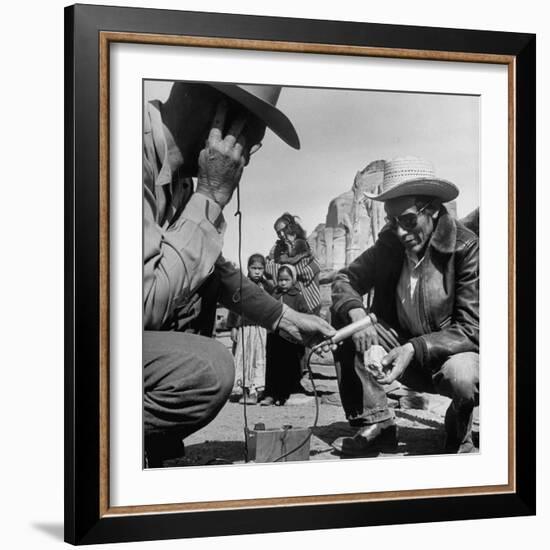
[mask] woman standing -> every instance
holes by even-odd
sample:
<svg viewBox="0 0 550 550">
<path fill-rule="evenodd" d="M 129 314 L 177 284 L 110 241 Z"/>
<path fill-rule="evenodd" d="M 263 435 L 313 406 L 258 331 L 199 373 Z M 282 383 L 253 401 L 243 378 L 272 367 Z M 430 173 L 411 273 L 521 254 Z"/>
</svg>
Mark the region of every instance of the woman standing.
<svg viewBox="0 0 550 550">
<path fill-rule="evenodd" d="M 305 300 L 308 313 L 319 315 L 321 303 L 319 281 L 320 267 L 307 242 L 305 232 L 295 217 L 289 213 L 284 213 L 275 221 L 274 228 L 278 238 L 275 244 L 266 259 L 266 274 L 276 282 L 279 268 L 285 264 L 294 266 L 296 272 L 296 285 Z"/>
</svg>

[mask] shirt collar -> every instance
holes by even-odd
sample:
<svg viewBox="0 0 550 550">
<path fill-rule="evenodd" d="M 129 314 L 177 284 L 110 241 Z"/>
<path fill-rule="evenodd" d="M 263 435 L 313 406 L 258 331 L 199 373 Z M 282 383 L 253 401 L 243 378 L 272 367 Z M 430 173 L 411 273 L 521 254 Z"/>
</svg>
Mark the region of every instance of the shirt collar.
<svg viewBox="0 0 550 550">
<path fill-rule="evenodd" d="M 427 251 L 420 259 L 414 252 L 407 250 L 405 252 L 405 257 L 411 269 L 417 269 L 420 265 L 426 256 Z"/>
</svg>

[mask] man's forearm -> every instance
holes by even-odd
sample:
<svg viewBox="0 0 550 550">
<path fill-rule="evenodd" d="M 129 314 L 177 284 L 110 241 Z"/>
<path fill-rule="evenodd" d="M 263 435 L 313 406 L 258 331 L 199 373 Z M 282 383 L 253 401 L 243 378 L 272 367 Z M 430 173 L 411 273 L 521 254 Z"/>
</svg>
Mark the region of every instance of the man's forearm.
<svg viewBox="0 0 550 550">
<path fill-rule="evenodd" d="M 272 329 L 281 317 L 283 307 L 282 303 L 276 300 L 261 288 L 252 282 L 224 258 L 220 257 L 216 264 L 216 270 L 221 282 L 221 291 L 220 302 L 230 310 L 242 315 L 255 323 L 268 329 Z"/>
<path fill-rule="evenodd" d="M 362 308 L 354 308 L 349 310 L 348 313 L 349 318 L 352 323 L 360 320 L 366 317 L 367 315 L 365 309 L 361 307 Z"/>
</svg>

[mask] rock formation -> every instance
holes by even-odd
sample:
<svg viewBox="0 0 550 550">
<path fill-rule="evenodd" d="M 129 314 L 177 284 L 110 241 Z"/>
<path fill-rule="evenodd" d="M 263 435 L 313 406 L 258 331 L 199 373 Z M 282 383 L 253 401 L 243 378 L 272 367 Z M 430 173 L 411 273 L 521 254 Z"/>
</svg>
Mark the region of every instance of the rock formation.
<svg viewBox="0 0 550 550">
<path fill-rule="evenodd" d="M 365 192 L 377 193 L 382 182 L 384 166 L 384 160 L 378 160 L 371 163 L 365 168 L 357 173 L 351 189 L 333 199 L 329 204 L 327 215 L 324 223 L 317 226 L 308 238 L 309 243 L 321 266 L 324 280 L 331 279 L 334 272 L 349 264 L 356 257 L 369 246 L 373 244 L 380 228 L 384 225 L 384 212 L 382 203 L 369 200 L 364 197 Z"/>
</svg>

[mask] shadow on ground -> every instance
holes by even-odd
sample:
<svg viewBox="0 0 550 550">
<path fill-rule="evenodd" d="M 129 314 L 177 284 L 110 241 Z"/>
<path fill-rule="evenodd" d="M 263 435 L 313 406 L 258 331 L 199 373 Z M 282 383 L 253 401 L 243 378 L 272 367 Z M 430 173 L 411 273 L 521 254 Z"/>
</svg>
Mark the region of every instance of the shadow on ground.
<svg viewBox="0 0 550 550">
<path fill-rule="evenodd" d="M 185 445 L 185 456 L 168 461 L 165 461 L 164 466 L 169 467 L 196 466 L 217 465 L 239 463 L 243 463 L 245 460 L 244 454 L 245 448 L 243 441 L 205 441 L 204 443 L 189 445 Z"/>
<path fill-rule="evenodd" d="M 243 407 L 237 403 L 228 403 L 213 422 L 185 440 L 185 457 L 165 462 L 165 467 L 199 466 L 206 465 L 241 464 L 246 462 L 244 454 L 244 438 Z M 398 432 L 399 445 L 396 453 L 384 454 L 373 453 L 368 457 L 385 456 L 406 456 L 435 455 L 444 453 L 445 434 L 442 415 L 429 410 L 409 409 L 395 409 Z M 321 403 L 318 426 L 314 429 L 310 442 L 310 460 L 337 460 L 341 458 L 331 447 L 332 442 L 339 437 L 354 435 L 355 431 L 347 422 L 342 408 Z M 270 429 L 289 424 L 295 427 L 311 427 L 315 411 L 314 402 L 298 406 L 267 407 L 251 406 L 247 407 L 247 419 L 249 428 L 260 422 Z M 478 448 L 478 423 L 474 423 L 474 443 Z"/>
<path fill-rule="evenodd" d="M 425 455 L 442 454 L 444 446 L 444 429 L 442 423 L 428 418 L 424 419 L 401 411 L 396 411 L 398 426 L 398 448 L 396 453 L 385 453 L 375 452 L 364 455 L 367 457 L 373 457 L 392 454 L 401 455 Z M 335 422 L 325 426 L 320 426 L 315 429 L 314 435 L 326 444 L 331 445 L 334 440 L 339 437 L 353 436 L 356 430 L 352 428 L 345 422 Z"/>
</svg>

